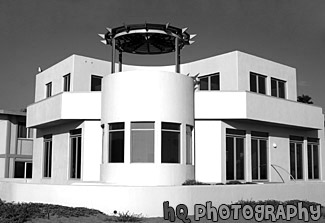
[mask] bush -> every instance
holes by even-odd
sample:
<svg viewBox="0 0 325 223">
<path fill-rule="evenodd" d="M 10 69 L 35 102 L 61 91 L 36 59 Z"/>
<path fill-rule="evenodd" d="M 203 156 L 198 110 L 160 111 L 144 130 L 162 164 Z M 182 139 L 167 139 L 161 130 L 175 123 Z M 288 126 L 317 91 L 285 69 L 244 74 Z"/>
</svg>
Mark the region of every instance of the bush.
<svg viewBox="0 0 325 223">
<path fill-rule="evenodd" d="M 143 218 L 141 214 L 137 214 L 129 213 L 128 211 L 124 213 L 125 212 L 121 212 L 117 213 L 117 211 L 114 211 L 114 214 L 118 213 L 117 214 L 115 221 L 118 222 L 138 222 L 142 221 Z"/>
</svg>

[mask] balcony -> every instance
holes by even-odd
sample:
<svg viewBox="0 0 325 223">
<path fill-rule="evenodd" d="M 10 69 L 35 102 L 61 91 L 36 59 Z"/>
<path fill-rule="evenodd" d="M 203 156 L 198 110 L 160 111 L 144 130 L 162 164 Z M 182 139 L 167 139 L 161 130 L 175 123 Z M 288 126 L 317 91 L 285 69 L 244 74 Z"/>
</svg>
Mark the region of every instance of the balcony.
<svg viewBox="0 0 325 223">
<path fill-rule="evenodd" d="M 63 92 L 53 96 L 37 102 L 27 107 L 27 127 L 31 128 L 44 126 L 48 124 L 68 120 L 101 119 L 101 92 Z"/>
<path fill-rule="evenodd" d="M 314 129 L 323 129 L 323 119 L 322 108 L 293 101 L 250 92 L 240 92 L 206 91 L 197 91 L 195 94 L 195 119 L 243 119 L 260 121 L 279 124 Z"/>
</svg>

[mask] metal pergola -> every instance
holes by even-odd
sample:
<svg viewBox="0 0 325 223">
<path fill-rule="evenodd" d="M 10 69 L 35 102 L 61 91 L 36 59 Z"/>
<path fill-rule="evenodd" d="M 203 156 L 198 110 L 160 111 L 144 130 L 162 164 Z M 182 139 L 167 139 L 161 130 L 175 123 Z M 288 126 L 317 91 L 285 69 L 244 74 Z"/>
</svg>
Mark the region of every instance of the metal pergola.
<svg viewBox="0 0 325 223">
<path fill-rule="evenodd" d="M 118 59 L 119 65 L 119 71 L 122 72 L 122 52 L 145 55 L 160 54 L 175 52 L 175 72 L 180 73 L 180 50 L 186 45 L 194 43 L 191 39 L 197 35 L 195 34 L 191 35 L 186 32 L 187 28 L 180 29 L 169 25 L 169 23 L 165 24 L 153 24 L 146 23 L 142 24 L 138 24 L 126 25 L 114 28 L 107 28 L 107 34 L 97 34 L 103 39 L 101 42 L 107 45 L 111 45 L 112 47 L 111 73 L 115 73 L 116 49 L 119 53 Z"/>
</svg>

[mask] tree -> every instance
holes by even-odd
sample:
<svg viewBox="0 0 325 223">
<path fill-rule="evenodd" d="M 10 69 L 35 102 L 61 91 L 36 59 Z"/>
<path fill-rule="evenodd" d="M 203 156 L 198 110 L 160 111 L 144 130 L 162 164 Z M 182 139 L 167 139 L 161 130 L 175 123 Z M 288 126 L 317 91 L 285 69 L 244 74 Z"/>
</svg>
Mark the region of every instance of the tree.
<svg viewBox="0 0 325 223">
<path fill-rule="evenodd" d="M 314 103 L 310 100 L 312 99 L 310 96 L 302 94 L 302 95 L 297 97 L 297 101 L 303 103 L 309 104 L 313 104 Z"/>
</svg>

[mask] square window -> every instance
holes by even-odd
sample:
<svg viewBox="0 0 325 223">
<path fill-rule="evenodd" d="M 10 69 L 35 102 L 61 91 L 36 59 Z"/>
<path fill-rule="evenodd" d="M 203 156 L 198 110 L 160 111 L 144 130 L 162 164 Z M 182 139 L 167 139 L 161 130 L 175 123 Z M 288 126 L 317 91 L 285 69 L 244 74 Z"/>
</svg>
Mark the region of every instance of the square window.
<svg viewBox="0 0 325 223">
<path fill-rule="evenodd" d="M 102 77 L 101 76 L 91 75 L 91 91 L 101 91 L 102 79 Z"/>
<path fill-rule="evenodd" d="M 199 77 L 200 82 L 200 86 L 199 89 L 202 90 L 220 90 L 220 77 L 219 73 L 215 73 L 217 74 L 213 74 Z"/>
<path fill-rule="evenodd" d="M 266 76 L 252 72 L 250 72 L 250 91 L 262 94 L 266 94 Z"/>
</svg>

